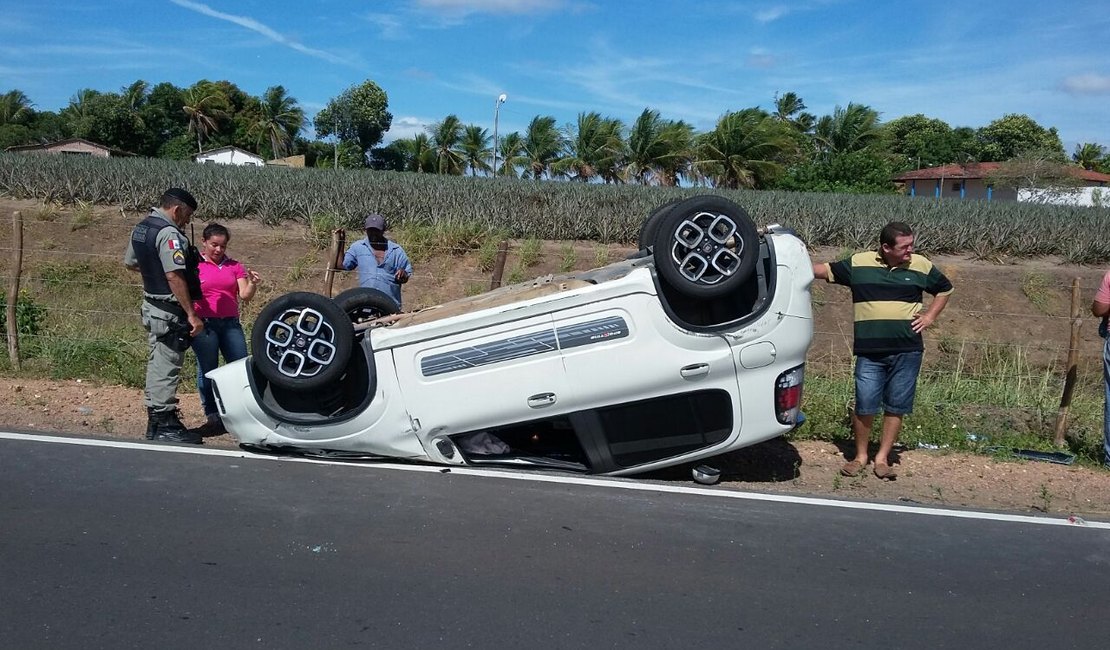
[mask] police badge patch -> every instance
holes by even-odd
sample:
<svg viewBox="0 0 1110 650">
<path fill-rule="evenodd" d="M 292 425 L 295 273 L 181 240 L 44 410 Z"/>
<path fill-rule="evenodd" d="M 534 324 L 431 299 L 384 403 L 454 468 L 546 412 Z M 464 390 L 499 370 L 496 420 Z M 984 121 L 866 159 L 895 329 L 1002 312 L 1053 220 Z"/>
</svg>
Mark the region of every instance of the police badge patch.
<svg viewBox="0 0 1110 650">
<path fill-rule="evenodd" d="M 185 256 L 183 250 L 175 250 L 172 257 L 174 263 L 178 265 L 185 266 Z"/>
</svg>

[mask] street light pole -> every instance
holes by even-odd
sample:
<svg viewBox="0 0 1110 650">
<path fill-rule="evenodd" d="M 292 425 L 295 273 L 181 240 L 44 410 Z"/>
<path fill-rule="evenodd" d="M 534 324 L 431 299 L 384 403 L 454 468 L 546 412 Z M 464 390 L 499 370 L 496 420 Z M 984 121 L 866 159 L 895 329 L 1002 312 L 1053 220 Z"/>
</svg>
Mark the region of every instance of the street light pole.
<svg viewBox="0 0 1110 650">
<path fill-rule="evenodd" d="M 504 103 L 507 99 L 507 95 L 503 93 L 498 96 L 495 105 L 494 135 L 493 142 L 493 160 L 492 173 L 495 178 L 497 176 L 498 148 L 498 122 L 500 105 Z"/>
</svg>

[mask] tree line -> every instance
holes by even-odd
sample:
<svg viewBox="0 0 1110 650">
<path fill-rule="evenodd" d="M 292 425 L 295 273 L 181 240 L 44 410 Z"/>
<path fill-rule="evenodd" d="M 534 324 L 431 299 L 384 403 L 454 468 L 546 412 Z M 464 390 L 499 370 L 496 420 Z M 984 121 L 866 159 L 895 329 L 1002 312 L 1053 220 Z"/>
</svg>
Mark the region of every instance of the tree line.
<svg viewBox="0 0 1110 650">
<path fill-rule="evenodd" d="M 186 159 L 207 149 L 231 144 L 269 158 L 303 154 L 311 166 L 380 169 L 434 174 L 508 177 L 670 186 L 700 184 L 717 187 L 870 193 L 894 192 L 890 178 L 903 171 L 952 163 L 991 162 L 1031 159 L 1060 166 L 1073 165 L 1110 173 L 1110 156 L 1103 145 L 1083 142 L 1068 157 L 1055 127 L 1044 127 L 1025 114 L 1007 114 L 982 127 L 953 126 L 918 113 L 883 122 L 878 111 L 864 104 L 851 103 L 821 117 L 810 113 L 798 93 L 789 92 L 774 96 L 771 111 L 756 106 L 724 113 L 711 130 L 700 132 L 683 120 L 669 119 L 648 107 L 630 124 L 594 111 L 582 111 L 573 122 L 560 126 L 552 115 L 535 115 L 522 132 L 505 133 L 494 142 L 488 129 L 448 115 L 416 135 L 379 146 L 392 123 L 386 92 L 370 79 L 349 87 L 314 116 L 315 140 L 303 137 L 307 116 L 297 100 L 279 84 L 254 97 L 229 81 L 201 80 L 184 89 L 165 82 L 153 86 L 141 79 L 115 93 L 82 88 L 60 112 L 35 110 L 32 100 L 17 89 L 0 94 L 0 148 L 78 137 L 141 156 Z"/>
</svg>

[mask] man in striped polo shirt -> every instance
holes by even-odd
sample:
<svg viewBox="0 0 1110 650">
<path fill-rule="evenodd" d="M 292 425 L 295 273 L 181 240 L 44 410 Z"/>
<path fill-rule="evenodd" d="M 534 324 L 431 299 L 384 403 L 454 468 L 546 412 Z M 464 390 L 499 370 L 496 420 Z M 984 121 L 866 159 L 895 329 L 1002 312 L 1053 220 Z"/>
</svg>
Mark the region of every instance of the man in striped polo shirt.
<svg viewBox="0 0 1110 650">
<path fill-rule="evenodd" d="M 946 305 L 953 288 L 944 274 L 925 257 L 914 254 L 913 230 L 905 223 L 891 222 L 881 230 L 879 251 L 860 252 L 847 259 L 830 263 L 813 264 L 815 278 L 851 287 L 854 308 L 855 402 L 852 423 L 857 455 L 840 470 L 844 476 L 856 476 L 864 471 L 868 463 L 868 449 L 874 416 L 883 410 L 882 431 L 879 449 L 874 459 L 874 474 L 881 479 L 894 479 L 896 475 L 889 462 L 889 455 L 900 434 L 903 416 L 911 412 L 924 348 L 921 333 L 935 322 Z M 934 296 L 927 309 L 923 304 L 924 291 Z"/>
</svg>

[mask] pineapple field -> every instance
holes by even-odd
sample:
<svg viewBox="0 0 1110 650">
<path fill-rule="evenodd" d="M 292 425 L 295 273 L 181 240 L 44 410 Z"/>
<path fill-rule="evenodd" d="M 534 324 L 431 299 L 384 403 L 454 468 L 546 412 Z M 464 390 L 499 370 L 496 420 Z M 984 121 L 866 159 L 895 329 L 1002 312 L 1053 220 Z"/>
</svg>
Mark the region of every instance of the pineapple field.
<svg viewBox="0 0 1110 650">
<path fill-rule="evenodd" d="M 62 205 L 112 205 L 128 211 L 147 209 L 167 186 L 184 186 L 201 198 L 200 219 L 251 219 L 267 225 L 324 219 L 352 229 L 368 211 L 388 215 L 394 228 L 424 227 L 447 228 L 477 233 L 500 233 L 520 239 L 597 241 L 603 243 L 634 243 L 642 220 L 654 207 L 673 199 L 709 192 L 724 195 L 746 208 L 758 224 L 778 223 L 795 229 L 810 246 L 855 249 L 870 247 L 880 227 L 890 221 L 906 221 L 918 230 L 918 250 L 925 254 L 963 254 L 989 261 L 1055 256 L 1071 264 L 1100 264 L 1110 261 L 1110 239 L 1097 234 L 1110 232 L 1110 208 L 1041 205 L 1024 203 L 945 200 L 891 196 L 653 187 L 458 177 L 377 171 L 239 167 L 141 158 L 99 158 L 52 155 L 0 154 L 0 194 Z"/>
</svg>

